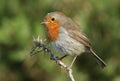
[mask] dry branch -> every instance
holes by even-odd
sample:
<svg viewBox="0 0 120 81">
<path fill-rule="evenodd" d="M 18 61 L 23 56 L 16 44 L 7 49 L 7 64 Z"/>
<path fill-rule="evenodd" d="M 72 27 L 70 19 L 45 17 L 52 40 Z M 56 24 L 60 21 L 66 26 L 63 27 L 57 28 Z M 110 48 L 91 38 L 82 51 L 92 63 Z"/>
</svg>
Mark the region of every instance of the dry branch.
<svg viewBox="0 0 120 81">
<path fill-rule="evenodd" d="M 59 59 L 59 58 L 55 56 L 49 47 L 44 43 L 46 41 L 44 40 L 43 42 L 43 40 L 39 38 L 39 35 L 37 39 L 36 40 L 33 36 L 33 40 L 34 44 L 31 50 L 30 55 L 38 54 L 39 52 L 43 51 L 48 52 L 49 55 L 50 53 L 50 59 L 55 61 L 57 65 L 58 64 L 61 68 L 62 66 L 67 72 L 71 80 L 71 81 L 75 81 L 75 80 L 72 73 L 72 69 L 70 67 L 66 67 L 68 66 L 60 60 Z"/>
</svg>

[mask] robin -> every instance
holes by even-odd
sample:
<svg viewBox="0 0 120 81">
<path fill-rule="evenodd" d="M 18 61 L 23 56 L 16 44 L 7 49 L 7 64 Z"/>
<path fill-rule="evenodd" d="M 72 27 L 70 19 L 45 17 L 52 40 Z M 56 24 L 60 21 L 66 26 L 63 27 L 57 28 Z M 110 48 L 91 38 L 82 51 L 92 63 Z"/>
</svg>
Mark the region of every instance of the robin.
<svg viewBox="0 0 120 81">
<path fill-rule="evenodd" d="M 96 54 L 93 50 L 91 44 L 86 36 L 82 31 L 80 28 L 81 27 L 77 24 L 70 18 L 66 16 L 61 12 L 52 12 L 48 13 L 44 18 L 44 22 L 43 20 L 42 24 L 45 24 L 47 31 L 47 35 L 49 40 L 52 45 L 57 51 L 59 53 L 64 55 L 59 59 L 62 59 L 67 56 L 70 55 L 74 57 L 72 62 L 71 63 L 69 67 L 71 68 L 74 62 L 77 57 L 78 56 L 83 53 L 86 52 L 88 52 L 88 54 L 91 54 L 96 60 L 100 66 L 104 68 L 106 65 L 104 61 L 97 55 Z"/>
</svg>

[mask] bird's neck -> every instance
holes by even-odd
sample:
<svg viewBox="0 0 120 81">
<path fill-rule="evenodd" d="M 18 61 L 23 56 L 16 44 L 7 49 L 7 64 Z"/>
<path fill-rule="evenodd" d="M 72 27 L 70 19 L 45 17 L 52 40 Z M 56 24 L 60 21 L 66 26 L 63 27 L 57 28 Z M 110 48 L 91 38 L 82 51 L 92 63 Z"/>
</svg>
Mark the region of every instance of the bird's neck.
<svg viewBox="0 0 120 81">
<path fill-rule="evenodd" d="M 58 39 L 59 35 L 59 28 L 57 27 L 53 27 L 55 28 L 49 29 L 47 31 L 48 37 L 51 42 L 56 41 Z"/>
</svg>

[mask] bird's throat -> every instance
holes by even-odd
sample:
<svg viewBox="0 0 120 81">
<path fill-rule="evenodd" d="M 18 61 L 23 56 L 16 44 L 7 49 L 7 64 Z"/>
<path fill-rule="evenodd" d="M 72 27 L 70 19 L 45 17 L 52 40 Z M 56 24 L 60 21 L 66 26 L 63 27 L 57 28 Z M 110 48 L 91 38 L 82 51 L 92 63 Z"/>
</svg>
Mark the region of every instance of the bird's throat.
<svg viewBox="0 0 120 81">
<path fill-rule="evenodd" d="M 57 40 L 59 35 L 59 30 L 57 26 L 56 28 L 52 29 L 48 29 L 47 34 L 48 32 L 48 37 L 50 41 L 56 41 Z"/>
</svg>

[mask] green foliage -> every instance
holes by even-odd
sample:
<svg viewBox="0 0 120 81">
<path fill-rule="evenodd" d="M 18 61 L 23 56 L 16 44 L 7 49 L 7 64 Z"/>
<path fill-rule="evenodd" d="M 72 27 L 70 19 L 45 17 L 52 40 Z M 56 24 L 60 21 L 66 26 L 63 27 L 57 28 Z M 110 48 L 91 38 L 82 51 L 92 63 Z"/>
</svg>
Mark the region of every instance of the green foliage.
<svg viewBox="0 0 120 81">
<path fill-rule="evenodd" d="M 120 55 L 119 53 L 120 47 L 120 0 L 111 0 L 113 1 L 107 0 L 61 0 L 0 0 L 0 81 L 69 81 L 69 78 L 63 69 L 60 69 L 54 62 L 49 59 L 49 55 L 48 54 L 43 52 L 37 55 L 30 57 L 29 53 L 33 43 L 32 40 L 32 36 L 33 36 L 37 37 L 39 34 L 42 39 L 45 39 L 46 37 L 45 27 L 41 25 L 40 24 L 44 17 L 48 12 L 55 11 L 61 11 L 63 12 L 77 22 L 88 36 L 90 39 L 93 45 L 93 47 L 99 56 L 104 59 L 107 64 L 107 68 L 101 69 L 97 64 L 94 59 L 92 59 L 90 55 L 86 54 L 81 55 L 76 61 L 76 64 L 74 64 L 73 69 L 73 73 L 77 81 L 120 81 L 120 63 L 119 59 Z M 71 59 L 70 57 L 66 57 L 65 60 L 68 64 Z"/>
</svg>

